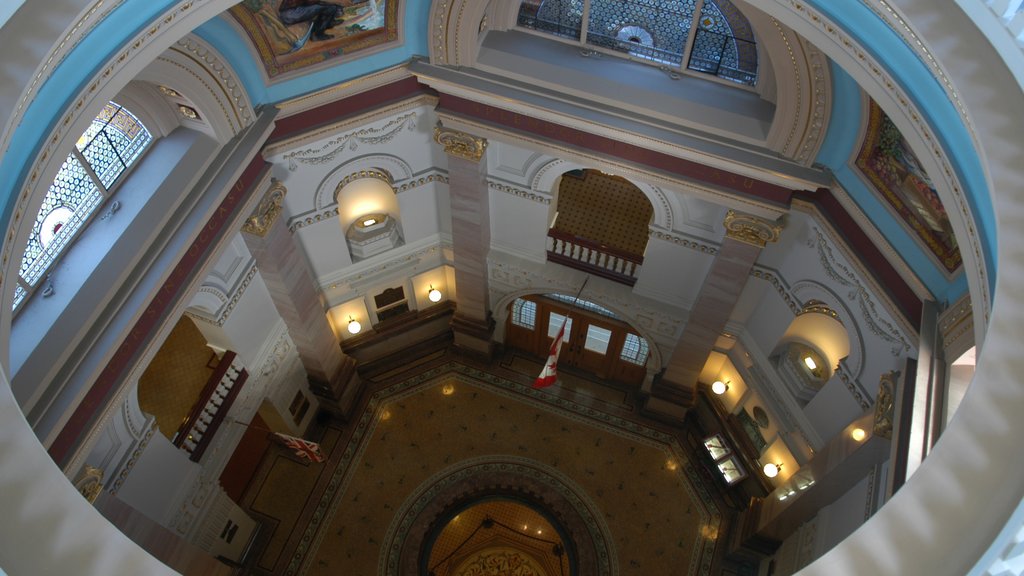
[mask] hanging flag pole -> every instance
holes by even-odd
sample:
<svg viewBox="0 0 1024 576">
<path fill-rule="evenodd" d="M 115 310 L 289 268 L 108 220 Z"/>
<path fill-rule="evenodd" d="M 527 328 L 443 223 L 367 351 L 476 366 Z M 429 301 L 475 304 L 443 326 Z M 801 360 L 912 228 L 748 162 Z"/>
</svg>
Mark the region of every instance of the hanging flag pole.
<svg viewBox="0 0 1024 576">
<path fill-rule="evenodd" d="M 264 431 L 270 433 L 274 440 L 293 451 L 299 458 L 308 460 L 314 463 L 324 462 L 326 459 L 321 450 L 320 444 L 300 438 L 277 432 L 259 426 L 255 426 L 230 418 L 225 419 L 230 423 L 234 423 L 249 429 Z"/>
<path fill-rule="evenodd" d="M 548 387 L 556 383 L 557 379 L 557 362 L 563 342 L 565 326 L 568 320 L 568 311 L 550 347 L 547 360 L 540 374 L 535 380 L 532 387 L 537 389 Z M 574 299 L 572 307 L 575 307 L 589 279 L 589 274 L 581 286 Z"/>
</svg>

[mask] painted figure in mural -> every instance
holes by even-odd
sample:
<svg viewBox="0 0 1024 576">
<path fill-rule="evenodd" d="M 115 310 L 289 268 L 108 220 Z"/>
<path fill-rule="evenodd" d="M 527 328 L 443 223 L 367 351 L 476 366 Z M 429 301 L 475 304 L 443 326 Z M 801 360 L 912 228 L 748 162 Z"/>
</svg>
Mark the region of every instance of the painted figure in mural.
<svg viewBox="0 0 1024 576">
<path fill-rule="evenodd" d="M 282 22 L 287 25 L 299 24 L 310 21 L 310 27 L 305 37 L 317 41 L 328 40 L 334 37 L 326 31 L 342 22 L 342 15 L 345 7 L 366 3 L 369 0 L 344 0 L 340 3 L 329 2 L 314 0 L 282 0 L 278 10 L 278 14 Z"/>
</svg>

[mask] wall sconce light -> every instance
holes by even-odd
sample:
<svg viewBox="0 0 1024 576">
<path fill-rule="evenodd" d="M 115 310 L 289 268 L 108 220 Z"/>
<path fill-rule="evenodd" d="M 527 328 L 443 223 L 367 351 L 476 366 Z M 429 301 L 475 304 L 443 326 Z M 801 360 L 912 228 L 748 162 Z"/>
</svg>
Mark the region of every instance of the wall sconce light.
<svg viewBox="0 0 1024 576">
<path fill-rule="evenodd" d="M 725 393 L 729 388 L 728 383 L 720 380 L 716 380 L 711 386 L 712 392 L 717 395 L 721 395 Z"/>
<path fill-rule="evenodd" d="M 358 334 L 361 330 L 361 323 L 356 320 L 350 315 L 350 320 L 349 320 L 347 329 L 350 334 Z"/>
<path fill-rule="evenodd" d="M 851 437 L 854 441 L 859 442 L 863 441 L 866 437 L 866 432 L 861 428 L 854 428 L 851 432 Z"/>
<path fill-rule="evenodd" d="M 763 466 L 763 471 L 765 475 L 769 478 L 775 478 L 779 473 L 783 465 L 779 462 L 778 464 L 769 462 Z"/>
<path fill-rule="evenodd" d="M 428 293 L 428 298 L 431 302 L 435 303 L 439 302 L 442 298 L 442 294 L 439 289 L 434 288 L 431 283 Z"/>
</svg>

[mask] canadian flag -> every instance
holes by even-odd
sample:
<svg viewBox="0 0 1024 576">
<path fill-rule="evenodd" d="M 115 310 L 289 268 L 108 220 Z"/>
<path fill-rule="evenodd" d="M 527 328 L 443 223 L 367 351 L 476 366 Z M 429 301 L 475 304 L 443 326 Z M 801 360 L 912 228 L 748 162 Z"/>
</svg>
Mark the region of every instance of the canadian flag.
<svg viewBox="0 0 1024 576">
<path fill-rule="evenodd" d="M 548 358 L 540 374 L 535 380 L 532 388 L 543 388 L 555 384 L 557 377 L 557 361 L 562 344 L 565 327 L 568 317 L 566 317 L 563 322 L 551 346 Z"/>
</svg>

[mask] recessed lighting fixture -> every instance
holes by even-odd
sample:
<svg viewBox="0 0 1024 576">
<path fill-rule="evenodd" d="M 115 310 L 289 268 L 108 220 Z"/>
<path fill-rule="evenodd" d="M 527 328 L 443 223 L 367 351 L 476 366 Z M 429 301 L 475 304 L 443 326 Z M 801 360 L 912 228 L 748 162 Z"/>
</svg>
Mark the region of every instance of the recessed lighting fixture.
<svg viewBox="0 0 1024 576">
<path fill-rule="evenodd" d="M 442 388 L 442 394 L 448 396 L 452 395 L 454 393 L 455 389 L 454 385 L 450 384 L 445 384 Z"/>
<path fill-rule="evenodd" d="M 809 356 L 805 356 L 803 360 L 808 369 L 813 371 L 817 369 L 817 365 L 813 358 Z"/>
</svg>

